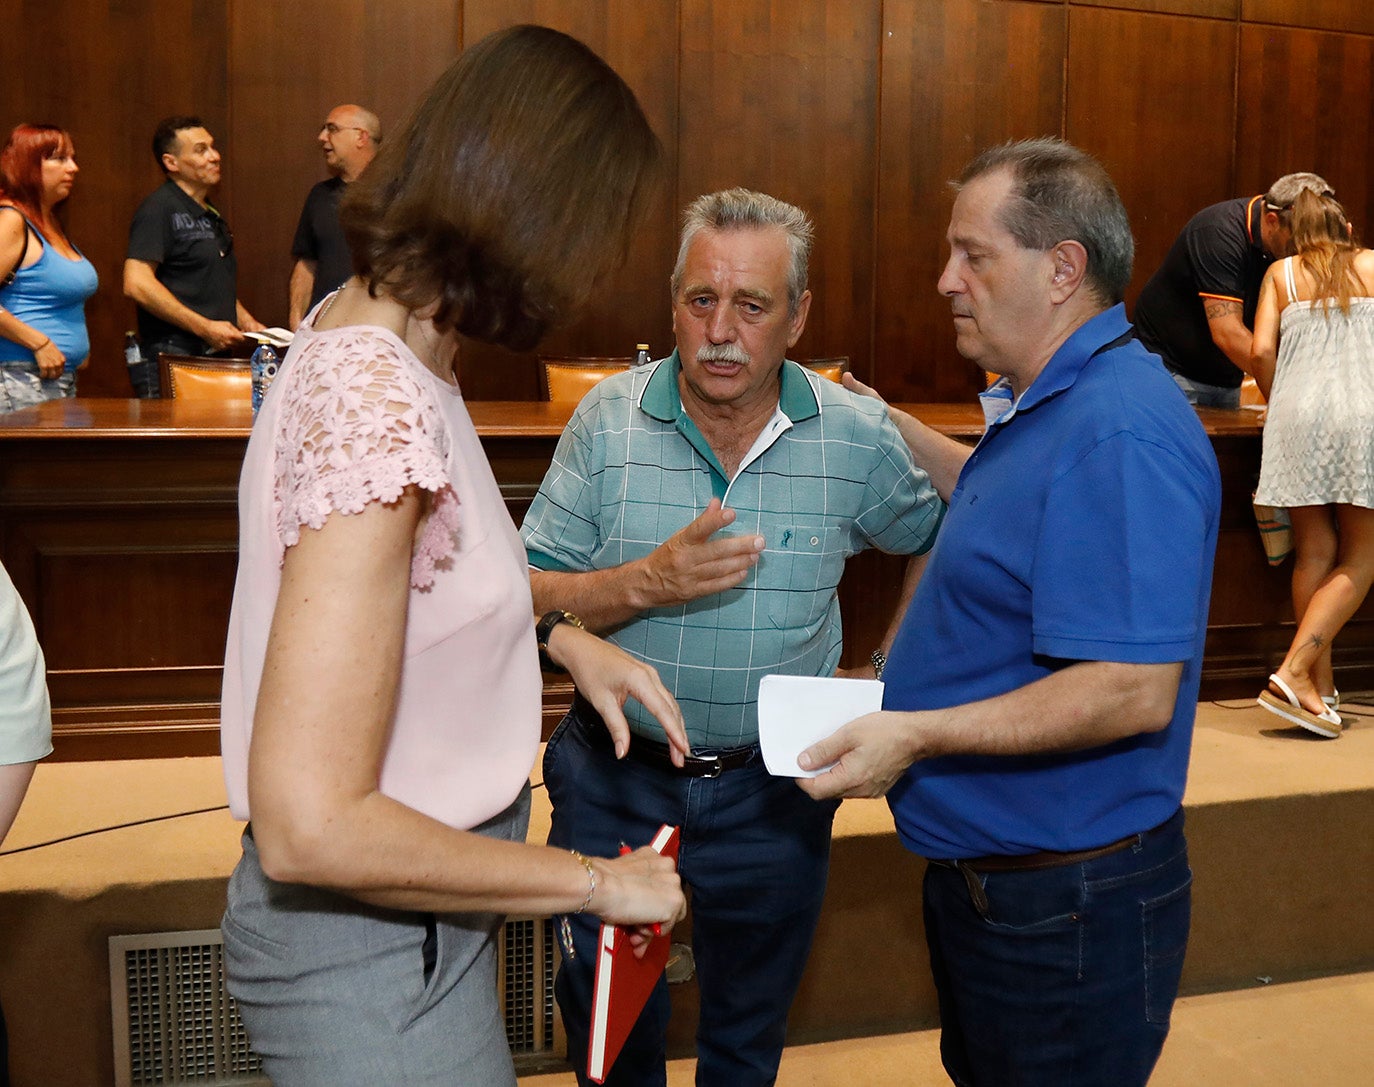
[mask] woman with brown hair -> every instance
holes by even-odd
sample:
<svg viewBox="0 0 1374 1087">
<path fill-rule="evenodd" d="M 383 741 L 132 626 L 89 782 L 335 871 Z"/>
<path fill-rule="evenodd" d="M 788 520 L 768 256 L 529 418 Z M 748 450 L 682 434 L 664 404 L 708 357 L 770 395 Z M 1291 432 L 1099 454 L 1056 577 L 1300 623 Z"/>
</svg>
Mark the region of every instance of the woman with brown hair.
<svg viewBox="0 0 1374 1087">
<path fill-rule="evenodd" d="M 464 52 L 346 196 L 342 215 L 358 273 L 304 320 L 255 424 L 242 472 L 240 564 L 229 633 L 222 710 L 222 750 L 232 811 L 250 820 L 223 922 L 228 972 L 252 1042 L 275 1085 L 515 1084 L 494 987 L 494 940 L 503 914 L 589 913 L 633 926 L 672 925 L 686 908 L 673 863 L 646 849 L 612 859 L 525 844 L 531 770 L 541 733 L 541 686 L 525 553 L 466 412 L 454 369 L 458 333 L 509 346 L 529 346 L 582 299 L 628 243 L 659 165 L 660 148 L 629 88 L 583 44 L 547 28 L 519 27 L 490 36 Z M 581 693 L 600 709 L 622 754 L 629 741 L 621 705 L 634 696 L 663 722 L 680 760 L 687 748 L 679 709 L 653 671 L 554 612 L 540 623 L 540 652 L 571 673 Z"/>
<path fill-rule="evenodd" d="M 68 240 L 58 210 L 71 193 L 78 170 L 71 135 L 55 125 L 17 125 L 0 151 L 0 411 L 8 411 L 47 400 L 76 395 L 76 370 L 86 364 L 90 345 L 83 306 L 99 285 L 95 268 Z"/>
<path fill-rule="evenodd" d="M 1332 640 L 1361 604 L 1374 581 L 1374 253 L 1359 246 L 1343 209 L 1331 194 L 1302 191 L 1291 206 L 1294 255 L 1272 265 L 1263 280 L 1255 325 L 1253 359 L 1257 384 L 1268 401 L 1257 503 L 1288 508 L 1293 528 L 1295 559 L 1291 594 L 1299 627 L 1286 656 L 1258 701 L 1264 708 L 1318 735 L 1337 739 L 1342 729 L 1331 659 Z"/>
</svg>

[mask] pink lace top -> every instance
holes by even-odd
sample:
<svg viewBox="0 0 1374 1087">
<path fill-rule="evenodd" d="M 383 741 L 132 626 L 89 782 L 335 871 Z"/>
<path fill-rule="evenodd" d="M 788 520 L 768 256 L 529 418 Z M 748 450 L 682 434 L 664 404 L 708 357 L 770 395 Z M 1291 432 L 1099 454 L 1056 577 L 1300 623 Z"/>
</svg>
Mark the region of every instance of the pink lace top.
<svg viewBox="0 0 1374 1087">
<path fill-rule="evenodd" d="M 352 327 L 315 333 L 306 320 L 262 406 L 248 446 L 240 483 L 240 552 L 226 654 L 221 714 L 222 755 L 231 810 L 237 818 L 248 819 L 247 758 L 255 707 L 285 551 L 299 540 L 302 525 L 318 529 L 329 516 L 355 514 L 371 502 L 395 500 L 409 484 L 432 493 L 431 510 L 412 549 L 410 597 L 400 689 L 379 783 L 382 793 L 454 827 L 471 828 L 507 808 L 527 779 L 540 739 L 541 691 L 525 553 L 492 475 L 458 389 L 436 378 L 391 332 L 378 328 Z"/>
</svg>

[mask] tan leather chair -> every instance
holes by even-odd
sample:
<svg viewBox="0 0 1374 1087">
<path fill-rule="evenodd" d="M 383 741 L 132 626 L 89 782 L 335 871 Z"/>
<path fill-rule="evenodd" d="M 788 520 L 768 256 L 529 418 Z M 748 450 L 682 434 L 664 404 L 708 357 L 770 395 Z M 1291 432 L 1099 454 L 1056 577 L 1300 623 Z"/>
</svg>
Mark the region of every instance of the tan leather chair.
<svg viewBox="0 0 1374 1087">
<path fill-rule="evenodd" d="M 1266 401 L 1260 392 L 1254 378 L 1247 374 L 1241 385 L 1240 403 L 1242 407 L 1262 407 L 1266 405 Z"/>
<path fill-rule="evenodd" d="M 842 383 L 842 375 L 850 370 L 850 359 L 846 356 L 836 356 L 838 357 L 820 358 L 802 360 L 801 365 L 836 383 Z"/>
<path fill-rule="evenodd" d="M 634 362 L 633 356 L 619 357 L 541 357 L 541 391 L 545 401 L 577 403 L 596 384 L 605 378 L 630 368 Z"/>
<path fill-rule="evenodd" d="M 251 399 L 251 363 L 244 359 L 197 356 L 162 353 L 158 357 L 162 398 L 197 399 L 240 399 L 246 402 Z"/>
</svg>

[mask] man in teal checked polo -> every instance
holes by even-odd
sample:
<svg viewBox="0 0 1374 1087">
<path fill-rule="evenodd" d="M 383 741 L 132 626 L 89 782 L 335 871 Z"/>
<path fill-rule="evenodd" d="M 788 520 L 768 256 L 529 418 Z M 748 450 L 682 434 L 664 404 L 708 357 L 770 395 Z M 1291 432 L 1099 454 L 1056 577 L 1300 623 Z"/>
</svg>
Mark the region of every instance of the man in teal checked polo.
<svg viewBox="0 0 1374 1087">
<path fill-rule="evenodd" d="M 812 228 L 803 211 L 768 196 L 738 188 L 701 197 L 688 208 L 671 289 L 676 350 L 669 357 L 602 381 L 579 405 L 523 526 L 541 635 L 569 615 L 656 667 L 682 707 L 693 754 L 682 768 L 674 766 L 657 723 L 632 702 L 625 707 L 632 734 L 627 750 L 617 752 L 592 709 L 578 699 L 548 744 L 544 771 L 554 811 L 549 843 L 592 853 L 646 842 L 663 822 L 682 827 L 680 870 L 692 900 L 692 941 L 701 995 L 697 1083 L 733 1087 L 774 1083 L 789 1014 L 824 896 L 834 802 L 811 800 L 791 780 L 769 776 L 759 752 L 756 699 L 765 673 L 832 676 L 842 653 L 837 586 L 847 558 L 868 547 L 915 556 L 928 551 L 945 509 L 881 406 L 784 360 L 804 329 L 811 298 L 806 283 Z M 576 956 L 564 961 L 556 985 L 574 1068 L 583 1076 L 598 928 L 587 917 L 572 918 Z M 662 982 L 606 1080 L 607 1084 L 663 1084 L 668 995 Z"/>
</svg>

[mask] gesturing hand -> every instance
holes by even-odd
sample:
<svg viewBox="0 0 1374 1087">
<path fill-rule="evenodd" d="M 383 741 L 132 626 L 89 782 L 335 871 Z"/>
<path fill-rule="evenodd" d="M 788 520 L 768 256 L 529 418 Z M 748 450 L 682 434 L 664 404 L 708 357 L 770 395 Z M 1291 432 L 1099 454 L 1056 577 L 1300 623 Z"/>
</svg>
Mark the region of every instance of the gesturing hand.
<svg viewBox="0 0 1374 1087">
<path fill-rule="evenodd" d="M 643 585 L 642 599 L 637 602 L 640 609 L 680 604 L 733 588 L 744 580 L 766 545 L 763 536 L 715 536 L 719 531 L 732 523 L 736 516 L 733 510 L 723 508 L 719 499 L 712 498 L 704 512 L 688 525 L 670 537 L 640 562 Z"/>
<path fill-rule="evenodd" d="M 629 745 L 629 728 L 622 708 L 629 697 L 635 698 L 653 715 L 663 728 L 675 762 L 678 766 L 690 752 L 680 708 L 654 668 L 614 645 L 569 624 L 558 624 L 550 635 L 550 652 L 568 670 L 578 690 L 599 713 L 613 739 L 617 758 L 624 757 Z"/>
</svg>

